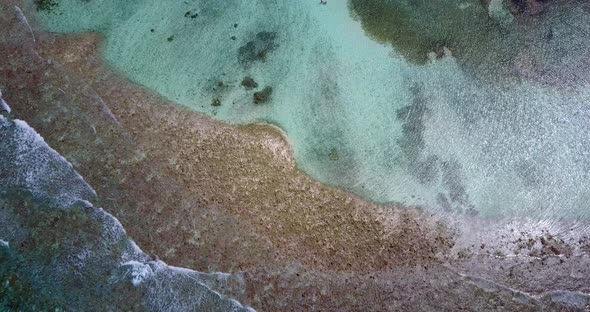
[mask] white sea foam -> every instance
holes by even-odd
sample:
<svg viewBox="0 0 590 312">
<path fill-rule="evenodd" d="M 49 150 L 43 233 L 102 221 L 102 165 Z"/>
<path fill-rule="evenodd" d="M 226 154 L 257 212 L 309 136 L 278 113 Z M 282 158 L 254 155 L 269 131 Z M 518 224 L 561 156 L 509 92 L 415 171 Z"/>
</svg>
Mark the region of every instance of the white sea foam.
<svg viewBox="0 0 590 312">
<path fill-rule="evenodd" d="M 25 26 L 29 32 L 33 42 L 36 42 L 36 39 L 33 31 L 26 17 L 20 8 L 21 7 L 15 6 L 15 12 L 17 17 L 21 23 L 21 24 Z"/>
<path fill-rule="evenodd" d="M 138 286 L 146 280 L 152 277 L 153 271 L 150 265 L 141 262 L 135 261 L 128 261 L 121 266 L 126 267 L 130 267 L 131 281 L 134 286 Z"/>
<path fill-rule="evenodd" d="M 8 113 L 9 114 L 11 113 L 11 109 L 7 102 L 3 99 L 1 90 L 0 93 L 0 114 L 4 112 Z"/>
<path fill-rule="evenodd" d="M 49 147 L 41 136 L 24 121 L 17 119 L 10 121 L 0 115 L 0 120 L 7 129 L 12 129 L 12 134 L 15 144 L 4 147 L 11 148 L 15 151 L 4 166 L 12 166 L 17 170 L 11 170 L 9 175 L 0 176 L 2 187 L 11 188 L 15 187 L 28 189 L 37 198 L 51 198 L 58 201 L 60 206 L 67 207 L 81 200 L 94 200 L 96 193 L 73 168 L 71 164 L 54 150 Z M 64 193 L 60 188 L 69 188 L 69 193 Z"/>
<path fill-rule="evenodd" d="M 95 263 L 101 263 L 99 270 L 110 265 L 115 275 L 106 278 L 114 284 L 129 276 L 133 285 L 137 287 L 154 278 L 159 282 L 149 286 L 149 303 L 154 310 L 179 311 L 165 307 L 179 307 L 183 310 L 192 309 L 214 301 L 220 307 L 237 310 L 246 310 L 240 304 L 222 296 L 200 282 L 200 273 L 186 269 L 176 270 L 159 261 L 153 262 L 127 235 L 120 222 L 102 209 L 93 207 L 91 202 L 96 195 L 94 191 L 62 156 L 48 146 L 40 135 L 25 122 L 21 120 L 10 120 L 0 115 L 0 174 L 0 190 L 25 189 L 30 191 L 35 199 L 45 203 L 50 202 L 55 209 L 69 208 L 72 204 L 83 205 L 89 221 L 102 226 L 103 231 L 98 232 L 90 231 L 86 234 L 95 236 L 81 238 L 79 242 L 87 245 L 75 246 L 62 242 L 48 242 L 52 248 L 60 248 L 61 254 L 48 268 L 46 264 L 41 264 L 44 278 L 60 282 L 69 279 L 83 279 L 87 277 L 97 282 L 97 277 L 92 275 Z M 7 247 L 9 242 L 2 240 L 0 246 Z M 117 268 L 122 269 L 121 275 L 117 276 Z M 68 231 L 67 227 L 55 230 Z M 193 291 L 187 292 L 187 287 Z"/>
<path fill-rule="evenodd" d="M 5 111 L 3 112 L 10 113 L 11 113 L 11 109 L 7 103 L 1 98 L 0 99 L 0 112 Z"/>
</svg>

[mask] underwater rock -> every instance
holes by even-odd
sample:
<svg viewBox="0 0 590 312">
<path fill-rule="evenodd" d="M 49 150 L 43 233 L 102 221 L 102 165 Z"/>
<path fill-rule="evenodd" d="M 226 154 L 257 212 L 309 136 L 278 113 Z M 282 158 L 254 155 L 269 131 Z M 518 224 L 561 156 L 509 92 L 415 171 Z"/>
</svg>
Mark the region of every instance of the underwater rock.
<svg viewBox="0 0 590 312">
<path fill-rule="evenodd" d="M 459 205 L 468 205 L 469 201 L 469 198 L 464 185 L 462 173 L 463 169 L 461 165 L 458 161 L 454 160 L 447 161 L 443 161 L 441 164 L 442 178 L 442 182 L 448 191 L 450 201 Z"/>
<path fill-rule="evenodd" d="M 339 160 L 340 156 L 339 156 L 337 148 L 332 148 L 328 154 L 328 158 L 333 161 L 335 161 Z"/>
<path fill-rule="evenodd" d="M 256 104 L 261 104 L 265 103 L 269 101 L 273 91 L 272 87 L 268 86 L 261 91 L 257 92 L 255 92 L 253 96 L 255 105 Z"/>
<path fill-rule="evenodd" d="M 212 106 L 216 107 L 221 106 L 221 102 L 219 98 L 214 98 L 211 104 L 211 106 Z"/>
<path fill-rule="evenodd" d="M 198 17 L 199 15 L 199 14 L 195 12 L 194 14 L 192 11 L 187 11 L 184 16 L 187 17 L 191 17 L 189 18 L 194 19 Z"/>
<path fill-rule="evenodd" d="M 254 40 L 250 41 L 245 45 L 239 48 L 238 55 L 238 59 L 239 63 L 246 67 L 247 67 L 256 62 L 264 62 L 266 59 L 268 54 L 273 51 L 279 46 L 275 43 L 277 34 L 274 32 L 268 32 L 264 31 L 257 34 Z"/>
<path fill-rule="evenodd" d="M 242 80 L 241 85 L 247 90 L 255 89 L 258 87 L 258 83 L 252 78 L 248 76 Z"/>
<path fill-rule="evenodd" d="M 35 0 L 34 3 L 35 6 L 37 11 L 43 11 L 50 12 L 54 10 L 58 5 L 58 2 L 55 0 Z"/>
<path fill-rule="evenodd" d="M 401 108 L 396 111 L 396 119 L 402 123 L 402 132 L 403 136 L 398 140 L 398 144 L 409 162 L 413 163 L 417 161 L 425 145 L 423 132 L 425 131 L 425 123 L 427 116 L 431 111 L 428 107 L 428 100 L 424 95 L 422 88 L 422 86 L 416 84 L 411 87 L 411 90 L 413 97 L 411 104 Z"/>
</svg>

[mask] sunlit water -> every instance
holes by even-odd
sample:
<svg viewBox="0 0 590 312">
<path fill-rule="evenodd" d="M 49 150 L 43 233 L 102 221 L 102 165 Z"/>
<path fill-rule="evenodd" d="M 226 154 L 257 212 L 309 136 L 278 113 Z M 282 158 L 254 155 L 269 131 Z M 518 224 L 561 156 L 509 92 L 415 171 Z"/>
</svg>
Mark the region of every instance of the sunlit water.
<svg viewBox="0 0 590 312">
<path fill-rule="evenodd" d="M 370 33 L 379 23 L 354 14 L 345 0 L 332 0 L 325 6 L 313 0 L 156 1 L 64 0 L 50 10 L 39 12 L 48 29 L 54 32 L 102 32 L 105 36 L 104 58 L 126 77 L 198 112 L 232 123 L 271 123 L 283 129 L 294 149 L 298 166 L 317 180 L 353 191 L 373 201 L 425 206 L 429 209 L 487 216 L 587 217 L 590 189 L 586 182 L 590 171 L 590 92 L 588 88 L 588 36 L 587 5 L 553 6 L 539 16 L 517 19 L 497 3 L 487 8 L 478 1 L 444 1 L 439 5 L 390 1 L 391 10 L 421 11 L 412 32 L 396 24 L 385 29 L 409 32 L 389 40 Z M 429 55 L 422 38 L 435 42 Z M 454 15 L 463 22 L 454 25 Z M 486 20 L 486 25 L 469 22 Z M 447 29 L 437 33 L 437 25 Z M 243 81 L 248 76 L 256 82 Z"/>
</svg>

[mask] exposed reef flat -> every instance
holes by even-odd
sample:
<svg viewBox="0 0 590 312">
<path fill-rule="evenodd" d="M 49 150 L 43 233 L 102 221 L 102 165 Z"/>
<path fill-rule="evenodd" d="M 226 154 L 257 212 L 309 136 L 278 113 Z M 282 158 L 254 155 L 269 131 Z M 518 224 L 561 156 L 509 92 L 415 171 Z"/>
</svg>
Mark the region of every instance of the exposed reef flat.
<svg viewBox="0 0 590 312">
<path fill-rule="evenodd" d="M 484 224 L 473 232 L 456 232 L 451 223 L 416 209 L 370 204 L 350 194 L 323 185 L 308 178 L 295 167 L 291 149 L 278 130 L 265 126 L 232 126 L 215 121 L 178 106 L 114 74 L 97 55 L 101 39 L 98 35 L 56 36 L 39 33 L 37 46 L 28 41 L 23 29 L 19 39 L 1 46 L 7 57 L 0 65 L 0 83 L 13 114 L 35 126 L 50 145 L 71 162 L 97 192 L 97 202 L 120 220 L 130 236 L 148 253 L 169 263 L 207 271 L 228 271 L 228 285 L 214 288 L 262 311 L 291 311 L 316 309 L 346 311 L 421 311 L 469 309 L 492 311 L 502 307 L 508 310 L 535 311 L 572 305 L 571 310 L 582 311 L 589 298 L 581 292 L 590 292 L 587 255 L 588 241 L 583 238 L 584 224 L 574 230 L 580 237 L 562 232 L 556 224 L 527 224 L 495 228 L 497 224 Z M 475 227 L 481 226 L 475 219 L 466 219 Z"/>
<path fill-rule="evenodd" d="M 588 5 L 582 1 L 499 0 L 474 0 L 458 1 L 452 0 L 430 1 L 426 0 L 406 1 L 371 0 L 349 0 L 348 3 L 352 16 L 362 24 L 363 28 L 371 38 L 380 42 L 390 44 L 409 61 L 418 64 L 425 64 L 431 60 L 452 54 L 467 72 L 489 83 L 501 77 L 500 81 L 509 76 L 538 81 L 550 85 L 574 85 L 579 82 L 571 74 L 576 71 L 574 66 L 588 67 L 587 53 L 582 46 L 587 46 L 587 24 Z"/>
<path fill-rule="evenodd" d="M 110 109 L 136 150 L 145 156 L 132 169 L 119 165 L 113 169 L 123 175 L 124 180 L 117 187 L 124 197 L 123 201 L 144 201 L 165 211 L 140 212 L 147 224 L 135 223 L 137 215 L 127 217 L 124 209 L 116 214 L 143 247 L 143 239 L 155 248 L 154 253 L 177 265 L 195 265 L 184 262 L 210 248 L 207 258 L 220 257 L 218 248 L 227 250 L 220 261 L 242 261 L 218 268 L 222 270 L 243 270 L 284 258 L 317 268 L 340 271 L 379 271 L 398 266 L 432 262 L 449 251 L 453 244 L 453 233 L 434 218 L 415 210 L 392 206 L 386 207 L 368 203 L 354 196 L 311 180 L 296 168 L 289 145 L 278 130 L 267 126 L 231 126 L 194 113 L 167 101 L 118 77 L 102 64 L 96 52 L 100 41 L 97 35 L 81 36 L 59 36 L 41 46 L 41 54 L 57 61 L 73 72 L 83 73 L 91 87 Z M 249 252 L 259 247 L 261 242 L 252 242 L 250 250 L 241 248 L 247 255 L 240 255 L 236 246 L 244 243 L 240 233 L 217 245 L 199 236 L 204 230 L 194 220 L 216 218 L 204 212 L 212 208 L 218 213 L 229 214 L 247 231 L 254 231 L 273 246 L 274 252 L 265 252 L 267 258 L 258 259 Z M 84 171 L 90 184 L 104 177 L 90 168 Z M 156 242 L 151 238 L 143 238 L 146 226 L 154 231 L 162 241 Z M 188 200 L 181 206 L 165 202 L 172 197 Z M 169 194 L 161 184 L 171 183 L 178 188 Z M 117 149 L 107 150 L 102 153 L 122 157 Z M 157 174 L 144 174 L 146 166 L 157 170 Z M 115 191 L 104 188 L 105 197 Z M 153 215 L 153 221 L 148 221 L 146 215 Z M 47 133 L 48 140 L 57 135 Z M 241 230 L 235 229 L 221 236 Z M 81 148 L 72 146 L 72 152 Z M 372 250 L 382 250 L 376 255 Z"/>
<path fill-rule="evenodd" d="M 0 290 L 0 310 L 17 311 L 37 310 L 42 311 L 187 311 L 192 309 L 211 311 L 251 311 L 234 300 L 221 296 L 210 288 L 208 284 L 223 284 L 226 277 L 222 274 L 207 274 L 171 267 L 160 261 L 154 261 L 138 248 L 115 218 L 92 204 L 97 199 L 94 191 L 63 157 L 50 148 L 38 134 L 25 121 L 8 119 L 0 114 L 0 279 L 2 283 Z"/>
</svg>

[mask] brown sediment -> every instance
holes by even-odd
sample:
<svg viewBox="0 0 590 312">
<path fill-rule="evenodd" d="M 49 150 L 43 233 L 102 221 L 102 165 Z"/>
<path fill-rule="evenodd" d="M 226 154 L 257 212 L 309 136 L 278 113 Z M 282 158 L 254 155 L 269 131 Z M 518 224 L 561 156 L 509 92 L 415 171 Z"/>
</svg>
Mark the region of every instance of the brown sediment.
<svg viewBox="0 0 590 312">
<path fill-rule="evenodd" d="M 142 217 L 123 211 L 115 213 L 131 236 L 145 249 L 151 251 L 171 264 L 207 270 L 191 261 L 208 242 L 202 239 L 196 246 L 191 220 L 201 217 L 201 206 L 210 206 L 230 215 L 270 242 L 275 253 L 260 257 L 258 264 L 255 260 L 246 261 L 240 250 L 251 248 L 258 253 L 269 253 L 254 242 L 247 248 L 241 240 L 229 242 L 221 270 L 246 269 L 278 260 L 290 262 L 294 261 L 317 268 L 342 271 L 372 271 L 436 261 L 452 247 L 453 240 L 447 228 L 414 210 L 379 206 L 365 202 L 349 194 L 317 183 L 298 171 L 294 163 L 290 147 L 278 131 L 268 126 L 230 126 L 210 119 L 168 102 L 146 90 L 136 86 L 115 75 L 101 63 L 96 53 L 100 40 L 97 35 L 58 36 L 43 46 L 43 54 L 63 64 L 71 71 L 81 75 L 106 103 L 147 159 L 159 165 L 159 174 L 177 182 L 182 189 L 176 196 L 199 200 L 186 209 L 169 209 L 159 196 L 162 191 L 143 182 L 143 176 L 127 176 L 121 186 L 121 192 L 133 193 L 136 187 L 151 199 L 142 204 L 152 206 L 153 211 L 142 211 Z M 101 178 L 89 170 L 80 172 L 90 181 Z M 138 217 L 153 219 L 148 225 L 136 221 Z M 154 237 L 145 236 L 146 230 L 161 234 Z"/>
<path fill-rule="evenodd" d="M 416 210 L 370 204 L 347 193 L 316 183 L 297 170 L 288 144 L 277 129 L 265 126 L 232 126 L 204 117 L 165 100 L 115 75 L 96 54 L 101 41 L 98 35 L 41 36 L 40 57 L 23 47 L 22 38 L 0 47 L 5 57 L 0 63 L 0 79 L 15 117 L 23 119 L 40 132 L 47 142 L 74 165 L 99 195 L 98 203 L 121 221 L 129 234 L 146 252 L 171 264 L 206 271 L 246 271 L 233 274 L 229 287 L 217 290 L 263 311 L 287 311 L 318 310 L 344 311 L 489 310 L 538 311 L 541 303 L 523 302 L 509 290 L 485 283 L 483 289 L 471 280 L 439 264 L 454 243 L 452 235 L 447 227 Z M 455 269 L 484 277 L 537 294 L 554 289 L 588 290 L 588 258 L 567 258 L 547 268 L 543 259 L 514 258 L 507 262 L 505 258 L 467 251 L 465 259 L 448 259 Z M 571 252 L 557 241 L 546 239 L 541 250 L 554 260 Z"/>
</svg>

